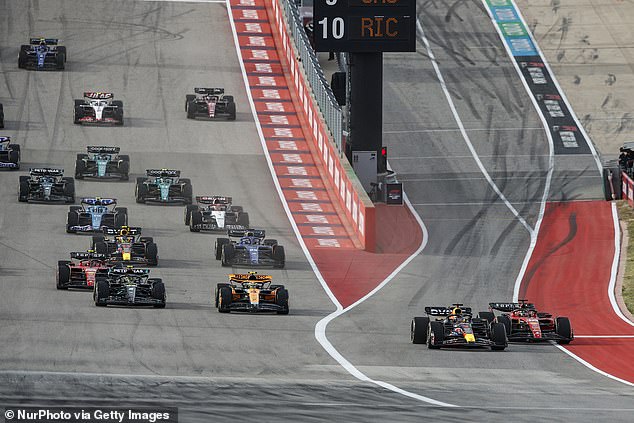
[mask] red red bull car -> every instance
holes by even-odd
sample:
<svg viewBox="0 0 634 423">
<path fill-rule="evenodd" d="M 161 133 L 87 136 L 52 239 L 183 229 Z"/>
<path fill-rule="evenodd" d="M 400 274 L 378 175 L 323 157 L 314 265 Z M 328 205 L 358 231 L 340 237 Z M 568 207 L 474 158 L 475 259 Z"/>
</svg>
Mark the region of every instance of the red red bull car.
<svg viewBox="0 0 634 423">
<path fill-rule="evenodd" d="M 88 289 L 93 289 L 96 283 L 97 277 L 104 277 L 108 275 L 108 271 L 112 264 L 108 262 L 105 254 L 101 254 L 93 252 L 70 252 L 71 260 L 62 260 L 58 261 L 58 265 L 56 281 L 57 289 L 65 290 L 69 288 Z"/>
<path fill-rule="evenodd" d="M 574 338 L 572 327 L 568 317 L 556 317 L 549 313 L 542 312 L 538 312 L 533 304 L 523 299 L 516 303 L 489 303 L 491 312 L 481 312 L 479 317 L 487 319 L 490 322 L 496 321 L 504 325 L 506 330 L 508 341 L 515 341 L 538 342 L 541 341 L 554 341 L 560 344 L 569 344 Z M 494 310 L 501 311 L 502 314 L 495 316 Z"/>
</svg>

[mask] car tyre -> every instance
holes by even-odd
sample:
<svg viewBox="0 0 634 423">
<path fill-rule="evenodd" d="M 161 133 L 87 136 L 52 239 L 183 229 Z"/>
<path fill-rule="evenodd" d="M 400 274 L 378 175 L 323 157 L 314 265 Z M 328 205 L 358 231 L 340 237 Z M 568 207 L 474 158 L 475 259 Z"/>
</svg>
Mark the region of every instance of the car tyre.
<svg viewBox="0 0 634 423">
<path fill-rule="evenodd" d="M 506 332 L 506 327 L 501 323 L 492 323 L 490 327 L 491 338 L 492 344 L 491 349 L 494 351 L 501 351 L 505 349 L 508 344 Z"/>
<path fill-rule="evenodd" d="M 427 335 L 429 324 L 429 317 L 414 317 L 411 322 L 410 332 L 411 334 L 411 342 L 414 344 L 422 344 L 426 343 L 428 335 Z"/>
<path fill-rule="evenodd" d="M 565 339 L 558 340 L 557 343 L 562 344 L 568 344 L 572 341 L 573 337 L 573 333 L 571 325 L 568 317 L 557 317 L 555 321 L 556 324 L 555 327 L 556 334 Z"/>
<path fill-rule="evenodd" d="M 214 253 L 216 260 L 221 260 L 223 247 L 224 245 L 228 245 L 231 242 L 229 238 L 217 238 L 215 242 L 214 249 Z"/>
<path fill-rule="evenodd" d="M 107 300 L 109 297 L 109 285 L 107 280 L 102 279 L 96 281 L 95 288 L 93 292 L 93 298 L 95 305 L 103 307 L 107 305 Z"/>
<path fill-rule="evenodd" d="M 427 345 L 429 349 L 440 349 L 443 343 L 444 339 L 444 327 L 443 322 L 435 321 L 431 321 L 428 328 Z"/>
<path fill-rule="evenodd" d="M 218 300 L 218 304 L 217 308 L 220 313 L 230 313 L 230 306 L 232 302 L 232 288 L 228 286 L 224 286 L 219 289 Z"/>
</svg>

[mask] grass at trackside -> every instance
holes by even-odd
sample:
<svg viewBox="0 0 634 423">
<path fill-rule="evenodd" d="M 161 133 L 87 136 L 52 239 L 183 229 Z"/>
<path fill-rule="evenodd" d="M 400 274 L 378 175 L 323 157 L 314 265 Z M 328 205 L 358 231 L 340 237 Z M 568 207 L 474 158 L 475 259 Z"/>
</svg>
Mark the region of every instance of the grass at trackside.
<svg viewBox="0 0 634 423">
<path fill-rule="evenodd" d="M 634 314 L 634 210 L 628 205 L 626 201 L 618 201 L 618 210 L 619 218 L 622 222 L 626 223 L 629 236 L 629 240 L 626 255 L 627 253 L 625 268 L 622 293 L 625 304 L 629 311 Z"/>
</svg>

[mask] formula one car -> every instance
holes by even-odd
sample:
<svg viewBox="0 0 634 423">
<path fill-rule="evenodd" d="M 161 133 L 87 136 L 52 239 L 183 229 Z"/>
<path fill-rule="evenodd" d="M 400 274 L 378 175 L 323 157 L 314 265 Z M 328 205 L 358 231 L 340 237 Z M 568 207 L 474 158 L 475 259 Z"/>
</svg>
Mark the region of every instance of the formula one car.
<svg viewBox="0 0 634 423">
<path fill-rule="evenodd" d="M 21 202 L 54 202 L 75 203 L 75 192 L 74 179 L 71 177 L 63 177 L 64 170 L 53 168 L 32 168 L 30 171 L 30 176 L 19 176 L 19 189 L 18 200 Z"/>
<path fill-rule="evenodd" d="M 245 229 L 249 227 L 249 218 L 248 213 L 244 212 L 241 206 L 236 206 L 232 205 L 232 198 L 221 196 L 196 196 L 197 205 L 187 205 L 185 211 L 185 225 L 190 226 L 190 231 L 194 232 L 198 232 L 202 230 L 211 230 L 209 231 L 232 229 Z"/>
<path fill-rule="evenodd" d="M 81 206 L 71 206 L 67 216 L 67 227 L 66 231 L 69 233 L 86 232 L 102 232 L 104 227 L 119 228 L 126 226 L 128 221 L 127 208 L 117 207 L 117 200 L 112 198 L 83 198 L 81 201 Z"/>
<path fill-rule="evenodd" d="M 10 137 L 0 136 L 0 168 L 8 169 L 12 169 L 18 170 L 20 167 L 21 156 L 20 151 L 20 145 L 16 144 L 12 144 Z"/>
<path fill-rule="evenodd" d="M 70 252 L 71 260 L 62 260 L 58 261 L 58 267 L 56 277 L 56 283 L 57 289 L 64 290 L 70 288 L 86 288 L 93 289 L 95 283 L 98 278 L 104 278 L 113 264 L 108 262 L 105 255 L 93 252 L 93 251 L 86 252 Z"/>
<path fill-rule="evenodd" d="M 274 312 L 285 315 L 289 313 L 288 290 L 284 288 L 284 285 L 276 285 L 272 284 L 272 276 L 266 275 L 259 275 L 255 272 L 250 272 L 247 274 L 229 274 L 229 283 L 218 283 L 215 292 L 215 305 L 220 313 L 228 313 L 232 311 L 259 312 Z"/>
<path fill-rule="evenodd" d="M 486 319 L 490 322 L 497 322 L 504 325 L 506 332 L 509 341 L 520 341 L 535 342 L 552 340 L 560 344 L 569 344 L 574 338 L 573 331 L 568 317 L 553 317 L 551 313 L 538 312 L 535 308 L 534 304 L 528 302 L 524 298 L 515 303 L 489 303 L 491 312 L 480 312 L 479 316 Z M 495 316 L 493 310 L 502 311 L 503 314 Z"/>
<path fill-rule="evenodd" d="M 0 129 L 4 128 L 4 114 L 3 107 L 2 103 L 0 103 Z"/>
<path fill-rule="evenodd" d="M 122 101 L 117 100 L 113 100 L 113 93 L 91 92 L 84 92 L 84 99 L 75 99 L 74 112 L 74 124 L 89 123 L 123 125 L 124 120 L 123 115 L 124 113 Z"/>
<path fill-rule="evenodd" d="M 146 172 L 146 177 L 138 177 L 136 183 L 136 203 L 143 203 L 166 204 L 192 204 L 192 187 L 190 179 L 186 178 L 180 178 L 180 171 L 171 169 L 148 169 Z"/>
<path fill-rule="evenodd" d="M 236 107 L 233 96 L 224 94 L 224 88 L 194 88 L 195 95 L 186 95 L 185 109 L 187 114 L 187 119 L 194 119 L 198 117 L 210 119 L 225 118 L 228 120 L 236 120 Z"/>
<path fill-rule="evenodd" d="M 456 303 L 451 307 L 438 306 L 432 307 L 425 307 L 425 311 L 428 317 L 414 317 L 411 323 L 411 341 L 416 344 L 426 343 L 429 349 L 438 349 L 442 347 L 489 347 L 493 350 L 504 350 L 508 344 L 504 325 L 496 322 L 490 322 L 486 319 L 472 317 L 471 308 L 465 307 L 461 303 Z"/>
<path fill-rule="evenodd" d="M 158 251 L 157 246 L 154 242 L 152 237 L 141 237 L 141 228 L 124 226 L 119 229 L 111 228 L 103 228 L 104 235 L 94 235 L 92 239 L 92 249 L 99 253 L 105 254 L 109 259 L 130 265 L 137 264 L 152 266 L 158 265 Z"/>
<path fill-rule="evenodd" d="M 38 38 L 30 38 L 30 44 L 21 46 L 18 57 L 18 68 L 37 70 L 64 70 L 67 57 L 66 47 L 58 45 L 58 39 L 36 37 Z"/>
<path fill-rule="evenodd" d="M 129 175 L 130 159 L 128 155 L 119 155 L 120 147 L 100 146 L 87 146 L 87 154 L 77 154 L 75 169 L 75 179 L 89 178 L 106 179 L 114 179 L 129 180 Z"/>
<path fill-rule="evenodd" d="M 103 279 L 98 279 L 93 292 L 93 299 L 96 306 L 118 305 L 137 306 L 152 306 L 156 308 L 164 308 L 166 304 L 166 296 L 164 284 L 160 278 L 149 278 L 149 269 L 134 268 L 130 266 L 124 267 L 115 267 L 111 268 L 107 276 Z"/>
<path fill-rule="evenodd" d="M 271 239 L 265 239 L 265 231 L 254 229 L 228 229 L 228 236 L 231 237 L 241 238 L 237 242 L 227 238 L 217 238 L 215 245 L 214 251 L 216 259 L 221 261 L 222 266 L 244 265 L 251 266 L 272 266 L 275 268 L 284 268 L 285 264 L 285 256 L 284 247 L 277 244 L 277 240 Z"/>
</svg>

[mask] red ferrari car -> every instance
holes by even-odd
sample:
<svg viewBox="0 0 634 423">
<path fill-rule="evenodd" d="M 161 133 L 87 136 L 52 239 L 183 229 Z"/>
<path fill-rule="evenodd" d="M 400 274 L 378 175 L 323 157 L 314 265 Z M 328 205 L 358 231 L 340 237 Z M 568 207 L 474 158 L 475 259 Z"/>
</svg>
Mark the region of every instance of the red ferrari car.
<svg viewBox="0 0 634 423">
<path fill-rule="evenodd" d="M 58 261 L 58 266 L 56 282 L 57 289 L 79 288 L 92 289 L 98 276 L 107 276 L 109 268 L 114 265 L 107 260 L 106 255 L 89 251 L 90 252 L 70 252 L 71 260 L 62 260 Z"/>
<path fill-rule="evenodd" d="M 481 312 L 480 317 L 485 318 L 491 322 L 496 321 L 505 325 L 508 341 L 554 341 L 560 344 L 569 344 L 574 338 L 572 327 L 567 317 L 554 317 L 551 313 L 538 312 L 533 304 L 523 299 L 516 303 L 489 303 L 490 312 Z M 502 311 L 501 315 L 495 316 L 493 310 Z"/>
</svg>

